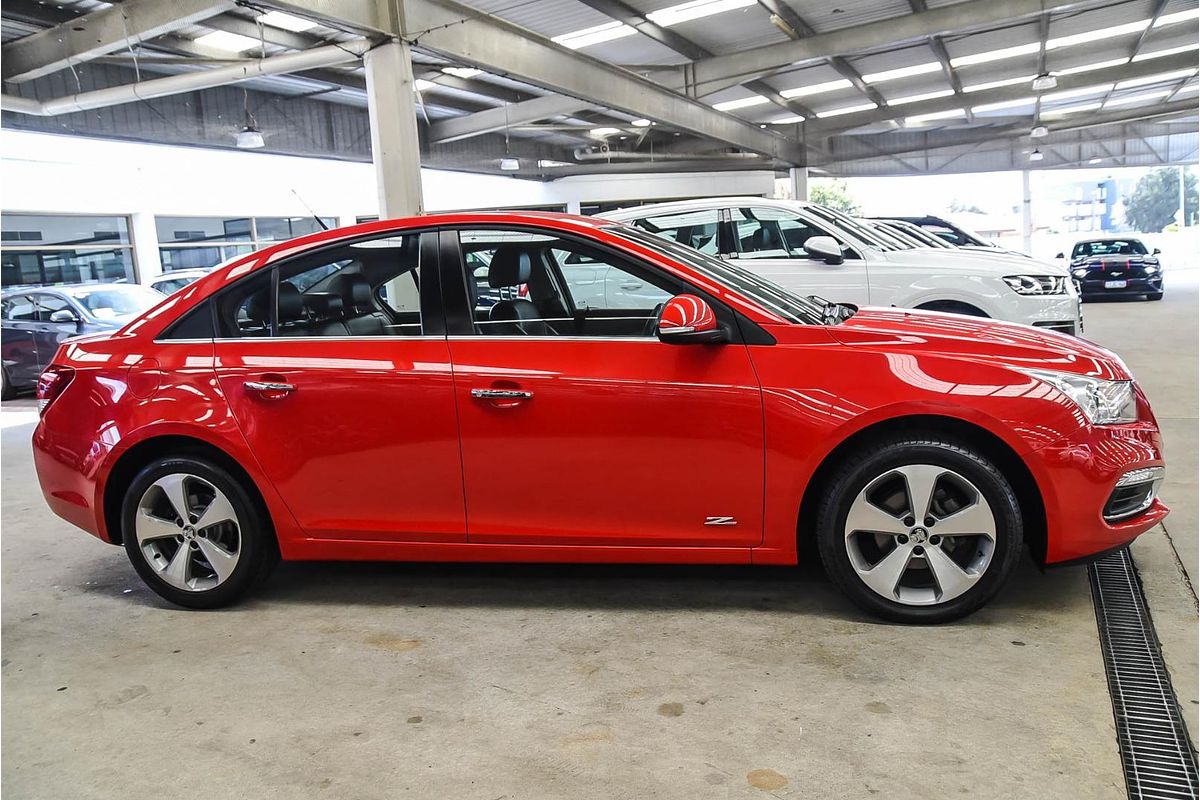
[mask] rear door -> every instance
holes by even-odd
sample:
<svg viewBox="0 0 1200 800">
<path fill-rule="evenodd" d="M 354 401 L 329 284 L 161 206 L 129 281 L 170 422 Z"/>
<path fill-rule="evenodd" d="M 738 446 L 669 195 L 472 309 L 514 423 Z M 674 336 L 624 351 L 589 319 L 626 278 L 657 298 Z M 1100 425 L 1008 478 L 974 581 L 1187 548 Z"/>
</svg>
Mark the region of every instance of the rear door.
<svg viewBox="0 0 1200 800">
<path fill-rule="evenodd" d="M 318 539 L 413 542 L 462 542 L 466 537 L 459 442 L 448 348 L 438 286 L 436 234 L 394 233 L 337 245 L 287 260 L 271 270 L 260 270 L 216 296 L 218 378 L 239 425 L 261 465 L 307 534 Z"/>
<path fill-rule="evenodd" d="M 39 362 L 34 333 L 37 323 L 37 308 L 33 297 L 28 294 L 18 294 L 5 298 L 2 305 L 2 335 L 3 367 L 9 380 L 16 386 L 25 386 L 35 381 L 40 373 L 38 369 Z"/>
</svg>

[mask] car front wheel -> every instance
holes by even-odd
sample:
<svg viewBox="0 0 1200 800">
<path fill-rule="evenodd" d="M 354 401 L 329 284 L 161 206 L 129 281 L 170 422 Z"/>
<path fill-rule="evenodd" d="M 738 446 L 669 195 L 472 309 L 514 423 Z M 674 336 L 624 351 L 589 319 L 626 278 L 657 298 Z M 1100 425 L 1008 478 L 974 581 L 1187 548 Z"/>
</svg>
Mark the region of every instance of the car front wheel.
<svg viewBox="0 0 1200 800">
<path fill-rule="evenodd" d="M 209 460 L 198 457 L 161 458 L 146 466 L 130 483 L 122 507 L 123 540 L 129 559 L 145 583 L 159 595 L 177 605 L 198 609 L 214 608 L 234 602 L 268 574 L 278 557 L 274 535 L 262 511 L 236 476 Z"/>
<path fill-rule="evenodd" d="M 1022 521 L 1019 503 L 1007 479 L 988 457 L 968 444 L 935 436 L 907 436 L 876 443 L 849 456 L 833 476 L 818 513 L 819 552 L 830 578 L 860 607 L 887 620 L 909 623 L 936 623 L 961 618 L 980 608 L 997 593 L 1018 561 L 1022 540 Z"/>
</svg>

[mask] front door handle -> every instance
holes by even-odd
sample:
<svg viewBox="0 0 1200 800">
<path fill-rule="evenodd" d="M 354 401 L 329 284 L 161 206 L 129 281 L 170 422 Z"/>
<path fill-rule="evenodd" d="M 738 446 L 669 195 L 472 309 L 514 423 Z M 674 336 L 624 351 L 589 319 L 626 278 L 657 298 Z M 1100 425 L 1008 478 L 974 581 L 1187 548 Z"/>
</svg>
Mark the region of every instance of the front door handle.
<svg viewBox="0 0 1200 800">
<path fill-rule="evenodd" d="M 488 389 L 473 388 L 471 391 L 471 397 L 479 399 L 523 400 L 532 398 L 533 393 L 529 391 L 518 390 Z"/>
<path fill-rule="evenodd" d="M 267 381 L 245 381 L 243 385 L 248 390 L 255 392 L 268 399 L 276 399 L 284 397 L 294 391 L 296 387 L 292 384 L 283 382 Z"/>
</svg>

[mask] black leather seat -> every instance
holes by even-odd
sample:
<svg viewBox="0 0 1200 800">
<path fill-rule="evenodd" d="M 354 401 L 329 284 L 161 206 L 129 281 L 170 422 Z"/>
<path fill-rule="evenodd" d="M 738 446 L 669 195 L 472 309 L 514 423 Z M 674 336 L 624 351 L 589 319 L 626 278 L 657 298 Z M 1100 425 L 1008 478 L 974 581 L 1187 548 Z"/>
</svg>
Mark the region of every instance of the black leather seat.
<svg viewBox="0 0 1200 800">
<path fill-rule="evenodd" d="M 489 311 L 489 322 L 484 333 L 495 335 L 522 335 L 539 336 L 554 335 L 555 331 L 546 324 L 541 313 L 533 302 L 524 298 L 499 300 Z M 532 273 L 532 254 L 521 245 L 509 244 L 498 247 L 489 265 L 488 280 L 490 288 L 515 288 L 528 283 Z"/>
<path fill-rule="evenodd" d="M 306 322 L 305 310 L 303 298 L 298 288 L 286 281 L 280 281 L 278 288 L 278 336 L 301 336 L 310 335 Z"/>
<path fill-rule="evenodd" d="M 366 277 L 357 273 L 340 273 L 331 280 L 329 287 L 330 291 L 339 295 L 342 300 L 344 312 L 343 322 L 349 334 L 356 336 L 380 336 L 387 335 L 388 319 L 374 306 L 370 284 Z"/>
<path fill-rule="evenodd" d="M 318 336 L 346 336 L 349 332 L 343 320 L 344 314 L 344 305 L 341 295 L 331 292 L 306 293 L 303 298 L 308 314 L 308 325 L 309 335 Z"/>
</svg>

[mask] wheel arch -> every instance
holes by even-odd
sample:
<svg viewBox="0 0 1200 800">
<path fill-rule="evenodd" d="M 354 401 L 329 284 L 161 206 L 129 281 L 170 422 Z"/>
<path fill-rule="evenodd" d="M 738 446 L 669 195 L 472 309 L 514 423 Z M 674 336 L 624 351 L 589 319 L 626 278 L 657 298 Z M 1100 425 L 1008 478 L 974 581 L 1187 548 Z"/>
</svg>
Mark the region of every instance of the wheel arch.
<svg viewBox="0 0 1200 800">
<path fill-rule="evenodd" d="M 931 300 L 916 306 L 916 310 L 922 310 L 962 314 L 986 318 L 990 318 L 989 314 L 982 308 L 971 303 L 957 300 Z"/>
<path fill-rule="evenodd" d="M 233 456 L 210 442 L 191 436 L 176 434 L 162 434 L 141 440 L 120 454 L 108 472 L 102 492 L 103 519 L 109 541 L 115 544 L 123 544 L 121 517 L 123 501 L 122 494 L 136 475 L 148 464 L 158 458 L 170 456 L 197 456 L 208 458 L 240 480 L 268 524 L 272 524 L 272 536 L 274 528 L 269 508 L 258 484 Z"/>
<path fill-rule="evenodd" d="M 824 457 L 815 470 L 804 491 L 797 521 L 797 550 L 815 547 L 817 510 L 827 485 L 837 466 L 853 451 L 891 435 L 928 433 L 939 436 L 951 436 L 976 447 L 994 462 L 1011 484 L 1020 505 L 1026 542 L 1039 566 L 1045 563 L 1047 540 L 1047 519 L 1043 499 L 1035 477 L 1019 454 L 997 434 L 978 424 L 960 418 L 935 414 L 909 414 L 875 422 L 851 434 Z"/>
</svg>

